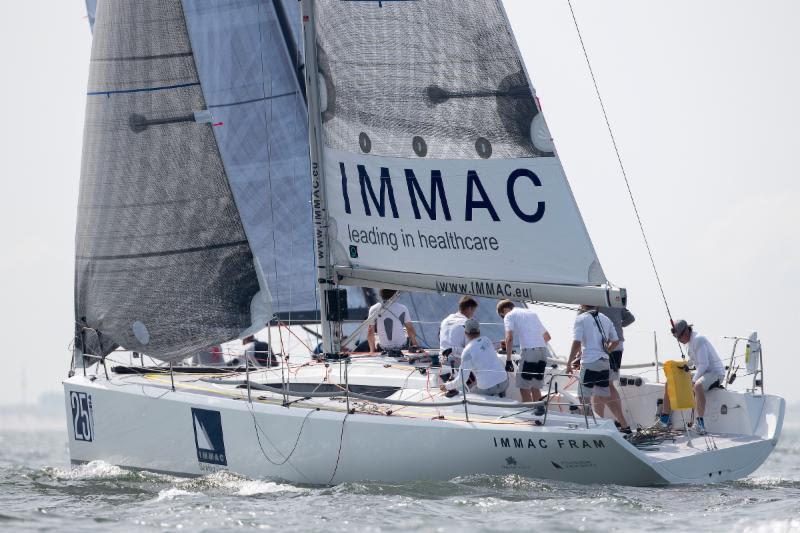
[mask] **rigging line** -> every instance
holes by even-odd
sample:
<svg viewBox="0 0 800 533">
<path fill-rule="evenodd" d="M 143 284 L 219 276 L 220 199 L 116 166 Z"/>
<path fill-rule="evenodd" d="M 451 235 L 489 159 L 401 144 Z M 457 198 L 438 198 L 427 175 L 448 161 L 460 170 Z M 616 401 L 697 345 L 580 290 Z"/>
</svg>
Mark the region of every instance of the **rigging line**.
<svg viewBox="0 0 800 533">
<path fill-rule="evenodd" d="M 288 333 L 296 338 L 301 344 L 304 347 L 313 355 L 313 349 L 308 345 L 300 339 L 300 337 L 293 332 L 290 327 L 290 324 L 288 325 L 279 320 L 278 321 L 279 333 L 281 327 L 286 329 Z"/>
<path fill-rule="evenodd" d="M 256 428 L 256 435 L 258 444 L 263 457 L 272 464 L 276 466 L 281 466 L 287 463 L 294 452 L 296 448 L 303 430 L 306 421 L 310 415 L 312 413 L 320 409 L 310 410 L 304 419 L 298 434 L 298 437 L 292 450 L 282 463 L 278 463 L 271 460 L 265 452 L 262 445 L 258 432 L 262 430 L 256 421 L 254 413 L 251 406 L 251 414 L 253 417 L 253 421 Z M 309 478 L 292 463 L 288 463 L 291 467 L 305 479 L 310 482 Z M 271 441 L 265 432 L 264 435 L 276 451 L 281 455 L 282 455 L 276 446 Z"/>
<path fill-rule="evenodd" d="M 663 287 L 638 209 L 617 144 L 598 85 L 579 26 L 572 4 L 572 0 L 567 0 L 568 4 L 579 40 L 587 65 L 595 90 L 621 171 L 637 220 L 640 230 L 658 285 L 671 325 L 674 325 L 674 323 L 667 299 Z M 682 346 L 681 353 L 683 353 Z"/>
<path fill-rule="evenodd" d="M 347 412 L 344 417 L 342 421 L 341 431 L 340 436 L 340 440 L 337 455 L 335 466 L 331 477 L 328 482 L 328 486 L 332 483 L 338 470 L 338 468 L 341 456 L 342 447 L 344 430 L 345 430 L 345 424 L 347 419 L 350 414 L 351 413 Z"/>
</svg>

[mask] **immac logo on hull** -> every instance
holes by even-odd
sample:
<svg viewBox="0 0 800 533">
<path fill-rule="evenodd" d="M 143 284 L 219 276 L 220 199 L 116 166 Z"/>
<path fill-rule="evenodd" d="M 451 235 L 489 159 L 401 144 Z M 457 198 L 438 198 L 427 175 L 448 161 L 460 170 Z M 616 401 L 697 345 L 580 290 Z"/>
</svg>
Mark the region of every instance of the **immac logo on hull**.
<svg viewBox="0 0 800 533">
<path fill-rule="evenodd" d="M 227 466 L 227 461 L 220 413 L 217 411 L 195 408 L 191 408 L 196 448 L 198 462 L 203 463 L 223 466 Z"/>
</svg>

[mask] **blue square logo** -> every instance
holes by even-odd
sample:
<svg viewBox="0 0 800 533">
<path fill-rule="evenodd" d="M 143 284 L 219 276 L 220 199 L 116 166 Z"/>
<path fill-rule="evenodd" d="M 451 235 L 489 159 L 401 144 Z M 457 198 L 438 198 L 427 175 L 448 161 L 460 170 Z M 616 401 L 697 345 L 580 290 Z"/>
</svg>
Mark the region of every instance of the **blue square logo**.
<svg viewBox="0 0 800 533">
<path fill-rule="evenodd" d="M 197 456 L 199 462 L 217 465 L 227 466 L 227 461 L 220 412 L 216 411 L 196 408 L 191 408 Z"/>
</svg>

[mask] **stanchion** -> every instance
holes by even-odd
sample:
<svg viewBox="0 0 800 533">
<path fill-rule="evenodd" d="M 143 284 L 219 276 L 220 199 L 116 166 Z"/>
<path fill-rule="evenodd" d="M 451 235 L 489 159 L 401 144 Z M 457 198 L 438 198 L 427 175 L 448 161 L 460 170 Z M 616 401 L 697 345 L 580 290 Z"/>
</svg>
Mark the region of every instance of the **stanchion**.
<svg viewBox="0 0 800 533">
<path fill-rule="evenodd" d="M 251 392 L 251 385 L 249 377 L 249 358 L 245 350 L 244 357 L 245 357 L 246 377 L 247 395 L 249 403 L 252 403 Z"/>
<path fill-rule="evenodd" d="M 464 381 L 464 377 L 460 367 L 459 367 L 458 371 L 460 376 L 462 388 L 463 406 L 464 404 L 465 416 L 466 422 L 469 422 L 469 418 L 467 402 L 466 394 L 467 392 L 466 386 Z"/>
</svg>

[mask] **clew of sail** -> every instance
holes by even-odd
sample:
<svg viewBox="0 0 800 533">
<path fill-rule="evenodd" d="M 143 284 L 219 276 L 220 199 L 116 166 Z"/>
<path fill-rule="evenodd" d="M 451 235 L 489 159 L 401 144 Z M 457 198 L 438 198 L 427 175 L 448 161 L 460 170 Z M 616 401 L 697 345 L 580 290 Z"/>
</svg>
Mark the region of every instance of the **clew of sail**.
<svg viewBox="0 0 800 533">
<path fill-rule="evenodd" d="M 609 287 L 567 181 L 499 0 L 418 0 L 407 2 L 344 2 L 337 0 L 317 0 L 315 10 L 320 111 L 324 142 L 322 157 L 328 218 L 331 261 L 341 283 L 473 294 L 486 297 L 622 305 L 625 291 Z"/>
<path fill-rule="evenodd" d="M 117 0 L 99 2 L 96 13 L 87 104 L 76 241 L 75 302 L 77 343 L 82 352 L 105 356 L 118 345 L 169 361 L 185 358 L 210 345 L 234 338 L 244 331 L 262 327 L 271 314 L 269 294 L 253 255 L 223 166 L 196 66 L 180 0 Z"/>
</svg>

